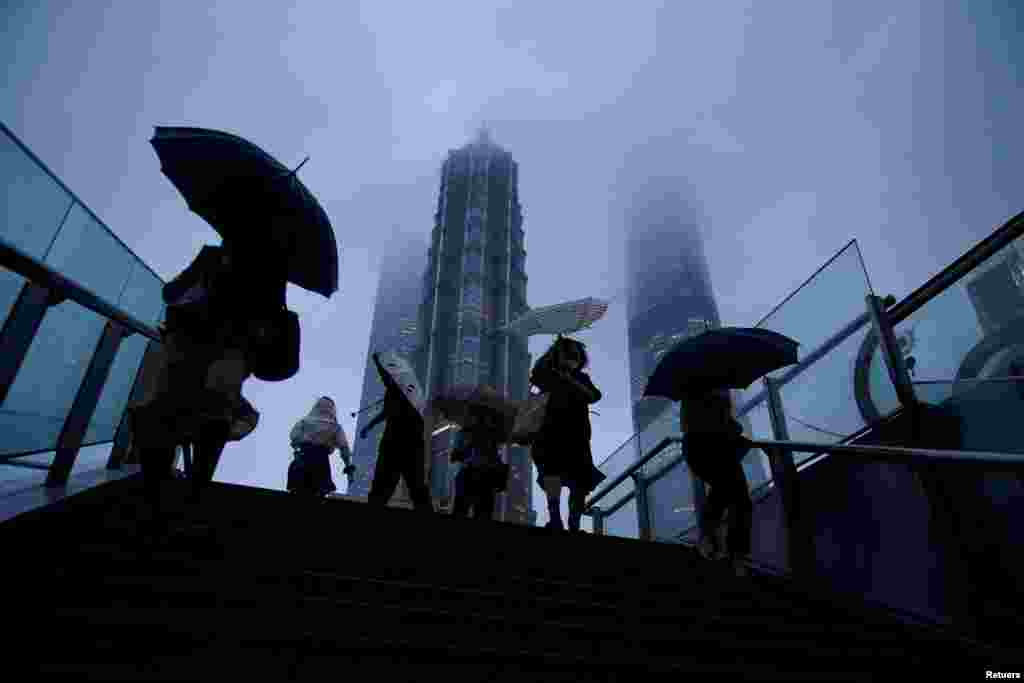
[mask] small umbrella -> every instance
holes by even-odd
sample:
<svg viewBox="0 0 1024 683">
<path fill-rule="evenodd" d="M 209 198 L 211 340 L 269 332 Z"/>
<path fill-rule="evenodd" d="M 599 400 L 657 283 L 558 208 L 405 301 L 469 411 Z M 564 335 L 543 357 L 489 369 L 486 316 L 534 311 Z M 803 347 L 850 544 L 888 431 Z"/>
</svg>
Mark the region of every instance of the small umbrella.
<svg viewBox="0 0 1024 683">
<path fill-rule="evenodd" d="M 643 396 L 660 396 L 680 401 L 686 391 L 733 388 L 743 389 L 768 372 L 796 363 L 798 342 L 778 333 L 764 329 L 727 327 L 707 331 L 679 342 L 666 353 L 648 380 Z"/>
<path fill-rule="evenodd" d="M 297 169 L 291 170 L 252 143 L 238 136 L 215 130 L 185 127 L 157 127 L 151 142 L 161 162 L 161 170 L 180 192 L 191 210 L 208 222 L 224 239 L 245 242 L 258 241 L 274 232 L 267 244 L 280 245 L 287 267 L 287 280 L 301 287 L 328 297 L 338 289 L 338 251 L 333 229 L 325 212 L 313 195 L 296 176 Z"/>
<path fill-rule="evenodd" d="M 583 299 L 532 309 L 515 320 L 505 329 L 525 337 L 543 334 L 553 335 L 558 334 L 568 334 L 588 328 L 597 320 L 604 316 L 608 309 L 608 302 L 595 298 L 589 297 Z"/>
<path fill-rule="evenodd" d="M 463 384 L 452 387 L 437 393 L 430 401 L 430 412 L 444 415 L 448 420 L 465 427 L 473 407 L 483 407 L 496 412 L 503 418 L 503 437 L 510 435 L 522 402 L 504 396 L 491 386 Z"/>
<path fill-rule="evenodd" d="M 387 386 L 399 391 L 414 408 L 421 417 L 424 415 L 426 404 L 423 393 L 415 373 L 407 359 L 394 352 L 373 353 L 373 359 L 383 383 Z"/>
</svg>

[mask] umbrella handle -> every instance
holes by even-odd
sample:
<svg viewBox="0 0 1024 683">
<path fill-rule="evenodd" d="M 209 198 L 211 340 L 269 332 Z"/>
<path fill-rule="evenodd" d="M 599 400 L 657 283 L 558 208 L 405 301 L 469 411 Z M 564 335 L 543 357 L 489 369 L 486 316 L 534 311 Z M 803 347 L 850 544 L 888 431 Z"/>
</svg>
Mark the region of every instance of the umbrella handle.
<svg viewBox="0 0 1024 683">
<path fill-rule="evenodd" d="M 386 399 L 382 398 L 377 401 L 364 407 L 359 410 L 355 412 L 350 413 L 350 417 L 356 417 L 357 414 L 364 412 L 369 409 L 383 402 Z"/>
</svg>

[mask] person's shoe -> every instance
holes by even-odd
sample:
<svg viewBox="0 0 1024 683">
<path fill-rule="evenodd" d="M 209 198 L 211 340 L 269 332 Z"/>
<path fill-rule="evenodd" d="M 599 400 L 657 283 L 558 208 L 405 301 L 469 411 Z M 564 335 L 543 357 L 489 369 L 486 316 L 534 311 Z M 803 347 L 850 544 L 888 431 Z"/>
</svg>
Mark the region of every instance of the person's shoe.
<svg viewBox="0 0 1024 683">
<path fill-rule="evenodd" d="M 544 528 L 554 530 L 561 531 L 565 530 L 563 525 L 560 520 L 558 521 L 552 520 L 546 523 Z"/>
<path fill-rule="evenodd" d="M 722 552 L 717 546 L 713 537 L 707 536 L 701 539 L 697 546 L 697 550 L 701 557 L 707 560 L 717 560 L 722 559 Z"/>
</svg>

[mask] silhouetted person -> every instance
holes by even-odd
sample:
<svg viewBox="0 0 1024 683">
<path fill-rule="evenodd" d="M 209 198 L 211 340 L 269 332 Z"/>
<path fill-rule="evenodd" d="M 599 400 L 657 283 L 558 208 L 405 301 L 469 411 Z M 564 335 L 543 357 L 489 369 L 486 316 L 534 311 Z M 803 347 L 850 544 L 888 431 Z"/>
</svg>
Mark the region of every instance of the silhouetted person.
<svg viewBox="0 0 1024 683">
<path fill-rule="evenodd" d="M 294 425 L 290 433 L 290 439 L 294 457 L 288 468 L 287 491 L 317 497 L 323 497 L 337 490 L 331 474 L 330 456 L 336 449 L 345 466 L 345 473 L 350 481 L 355 468 L 351 463 L 351 451 L 343 429 L 337 420 L 335 403 L 328 396 L 317 400 L 309 414 Z"/>
<path fill-rule="evenodd" d="M 149 530 L 154 538 L 164 534 L 167 524 L 161 496 L 162 482 L 170 476 L 176 446 L 187 443 L 193 444 L 191 500 L 198 501 L 201 491 L 213 477 L 226 441 L 245 437 L 255 426 L 259 415 L 241 395 L 242 384 L 250 374 L 247 357 L 253 319 L 267 310 L 284 304 L 284 282 L 263 271 L 259 278 L 260 284 L 252 284 L 258 269 L 255 254 L 226 243 L 219 247 L 204 246 L 190 265 L 163 288 L 162 295 L 167 306 L 166 323 L 162 331 L 166 364 L 159 377 L 153 400 L 132 410 L 133 438 L 138 445 L 146 496 L 153 512 Z"/>
<path fill-rule="evenodd" d="M 704 506 L 700 521 L 701 539 L 698 548 L 703 556 L 710 558 L 719 555 L 726 549 L 736 574 L 746 574 L 745 561 L 749 555 L 751 546 L 752 504 L 748 484 L 741 463 L 743 458 L 750 449 L 750 443 L 742 436 L 742 427 L 733 417 L 731 399 L 727 390 L 692 392 L 683 399 L 680 412 L 684 454 L 692 473 L 712 488 Z M 727 549 L 721 548 L 716 532 L 727 509 L 729 513 L 728 518 Z"/>
<path fill-rule="evenodd" d="M 583 343 L 559 336 L 554 343 L 536 363 L 531 374 L 530 382 L 549 395 L 543 426 L 531 445 L 531 456 L 538 470 L 538 479 L 545 492 L 550 519 L 546 526 L 553 529 L 563 529 L 560 507 L 561 487 L 570 488 L 568 526 L 570 531 L 579 531 L 586 497 L 605 477 L 594 465 L 591 450 L 591 427 L 588 406 L 601 400 L 601 394 L 584 370 L 589 364 Z"/>
<path fill-rule="evenodd" d="M 424 424 L 423 418 L 409 401 L 394 387 L 387 385 L 382 411 L 361 430 L 358 437 L 363 438 L 380 422 L 387 421 L 379 446 L 376 467 L 368 498 L 370 504 L 385 506 L 394 494 L 400 479 L 404 479 L 416 510 L 433 512 L 433 508 L 430 493 L 425 481 L 423 438 Z"/>
<path fill-rule="evenodd" d="M 493 411 L 482 407 L 478 407 L 471 410 L 471 419 L 459 436 L 461 442 L 455 449 L 453 460 L 463 463 L 455 479 L 455 498 L 452 511 L 453 516 L 468 517 L 472 509 L 474 519 L 492 519 L 497 493 L 505 488 L 509 469 L 501 460 L 499 454 L 499 442 L 501 426 L 501 417 Z"/>
</svg>

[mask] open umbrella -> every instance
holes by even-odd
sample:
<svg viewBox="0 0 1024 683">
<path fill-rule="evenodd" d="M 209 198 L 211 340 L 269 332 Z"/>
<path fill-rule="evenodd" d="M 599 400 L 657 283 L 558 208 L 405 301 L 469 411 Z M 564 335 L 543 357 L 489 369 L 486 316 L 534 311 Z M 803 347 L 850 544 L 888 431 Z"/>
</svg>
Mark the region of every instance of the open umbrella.
<svg viewBox="0 0 1024 683">
<path fill-rule="evenodd" d="M 604 316 L 608 309 L 608 302 L 591 297 L 533 309 L 514 320 L 504 329 L 525 337 L 542 334 L 568 334 L 588 328 L 594 322 Z"/>
<path fill-rule="evenodd" d="M 424 416 L 426 404 L 425 398 L 414 370 L 404 357 L 394 352 L 385 352 L 381 353 L 374 353 L 372 357 L 382 381 L 386 386 L 397 390 L 415 409 L 420 416 Z"/>
<path fill-rule="evenodd" d="M 161 162 L 161 170 L 180 192 L 191 210 L 203 218 L 226 240 L 248 243 L 266 239 L 269 248 L 281 250 L 287 266 L 287 280 L 301 287 L 328 297 L 338 289 L 338 251 L 333 229 L 325 212 L 313 195 L 296 176 L 297 169 L 291 170 L 249 141 L 231 134 L 209 129 L 185 127 L 157 127 L 151 142 Z"/>
<path fill-rule="evenodd" d="M 686 391 L 733 388 L 744 389 L 757 379 L 771 371 L 796 363 L 798 342 L 778 333 L 764 329 L 727 327 L 710 330 L 679 342 L 666 353 L 648 380 L 643 396 L 660 396 L 680 401 Z"/>
<path fill-rule="evenodd" d="M 483 407 L 499 413 L 503 420 L 503 437 L 507 438 L 511 433 L 522 402 L 517 400 L 507 398 L 491 386 L 462 384 L 454 386 L 437 393 L 430 401 L 430 413 L 442 415 L 450 421 L 465 427 L 473 407 Z"/>
</svg>

